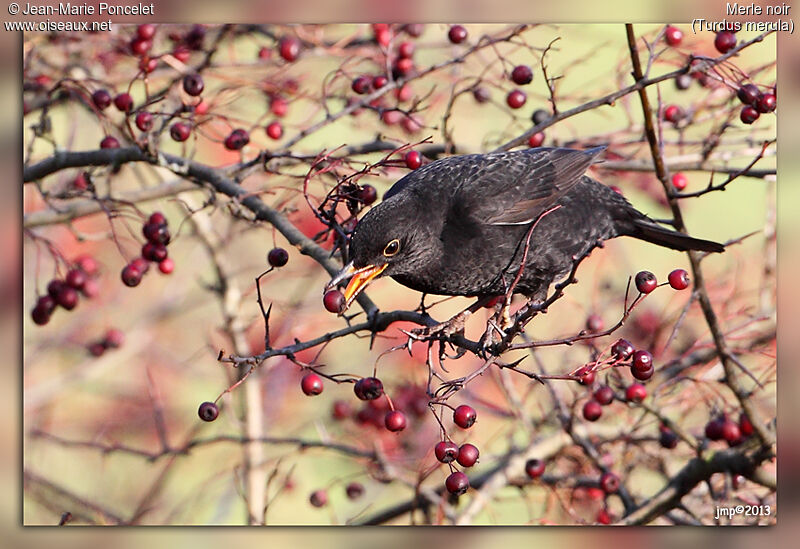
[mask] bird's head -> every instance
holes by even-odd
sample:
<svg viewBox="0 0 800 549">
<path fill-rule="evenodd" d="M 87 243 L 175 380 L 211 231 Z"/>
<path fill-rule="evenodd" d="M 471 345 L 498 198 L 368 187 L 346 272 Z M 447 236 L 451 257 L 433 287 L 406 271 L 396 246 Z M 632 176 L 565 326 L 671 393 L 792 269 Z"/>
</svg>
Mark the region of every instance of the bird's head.
<svg viewBox="0 0 800 549">
<path fill-rule="evenodd" d="M 430 239 L 425 237 L 430 231 L 418 216 L 419 212 L 414 203 L 413 197 L 408 192 L 391 197 L 369 211 L 358 223 L 351 236 L 349 251 L 350 261 L 326 286 L 326 292 L 347 278 L 351 279 L 344 292 L 346 300 L 345 311 L 371 281 L 380 276 L 394 276 L 412 273 L 423 257 L 431 252 Z"/>
</svg>

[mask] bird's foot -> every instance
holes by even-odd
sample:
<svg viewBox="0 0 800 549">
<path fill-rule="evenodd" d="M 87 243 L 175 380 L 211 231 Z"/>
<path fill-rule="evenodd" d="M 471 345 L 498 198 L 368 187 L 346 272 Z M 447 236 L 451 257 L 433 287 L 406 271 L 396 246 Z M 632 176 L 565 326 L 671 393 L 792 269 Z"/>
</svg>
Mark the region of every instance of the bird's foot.
<svg viewBox="0 0 800 549">
<path fill-rule="evenodd" d="M 428 326 L 411 330 L 408 334 L 416 339 L 423 340 L 440 337 L 446 338 L 455 335 L 463 335 L 467 318 L 473 313 L 468 309 L 461 312 L 444 322 L 432 326 Z"/>
</svg>

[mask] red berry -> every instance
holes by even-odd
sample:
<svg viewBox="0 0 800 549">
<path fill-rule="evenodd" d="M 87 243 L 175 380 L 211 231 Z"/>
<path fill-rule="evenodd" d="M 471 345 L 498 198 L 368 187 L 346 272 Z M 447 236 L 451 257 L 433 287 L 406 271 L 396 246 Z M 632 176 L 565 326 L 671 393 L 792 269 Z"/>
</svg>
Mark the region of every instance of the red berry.
<svg viewBox="0 0 800 549">
<path fill-rule="evenodd" d="M 756 85 L 752 84 L 746 84 L 741 86 L 737 92 L 737 96 L 742 103 L 746 105 L 750 105 L 754 106 L 761 95 L 760 91 Z"/>
<path fill-rule="evenodd" d="M 679 106 L 675 105 L 669 105 L 663 109 L 663 119 L 669 122 L 675 123 L 679 122 L 682 117 L 683 119 L 683 111 Z"/>
<path fill-rule="evenodd" d="M 74 287 L 64 284 L 55 298 L 56 303 L 67 310 L 72 310 L 77 306 L 79 298 L 77 290 Z"/>
<path fill-rule="evenodd" d="M 288 109 L 288 103 L 285 99 L 276 96 L 271 99 L 270 106 L 270 110 L 272 114 L 279 117 L 283 117 L 286 113 Z"/>
<path fill-rule="evenodd" d="M 705 436 L 709 439 L 713 441 L 720 440 L 724 437 L 722 428 L 725 421 L 723 418 L 715 418 L 707 423 L 705 427 Z"/>
<path fill-rule="evenodd" d="M 481 103 L 485 103 L 489 101 L 491 97 L 489 90 L 487 88 L 480 86 L 473 88 L 473 96 L 476 102 Z"/>
<path fill-rule="evenodd" d="M 632 383 L 626 390 L 626 400 L 630 402 L 640 403 L 645 399 L 647 395 L 647 391 L 643 384 L 636 383 Z"/>
<path fill-rule="evenodd" d="M 338 420 L 342 420 L 347 418 L 351 416 L 352 412 L 350 405 L 346 401 L 338 400 L 333 403 L 332 411 L 332 415 L 333 419 Z"/>
<path fill-rule="evenodd" d="M 404 430 L 407 425 L 407 420 L 405 414 L 398 410 L 394 410 L 387 412 L 384 418 L 384 424 L 387 430 L 394 432 L 398 432 Z"/>
<path fill-rule="evenodd" d="M 612 389 L 608 385 L 603 385 L 595 390 L 593 395 L 594 399 L 602 405 L 608 405 L 613 401 L 614 397 L 614 393 Z"/>
<path fill-rule="evenodd" d="M 674 174 L 673 175 L 671 180 L 675 189 L 679 191 L 685 189 L 688 183 L 688 179 L 685 174 L 679 172 Z"/>
<path fill-rule="evenodd" d="M 528 65 L 518 65 L 512 70 L 511 75 L 511 79 L 515 84 L 520 85 L 525 85 L 531 82 L 533 78 L 533 73 L 531 69 Z"/>
<path fill-rule="evenodd" d="M 178 46 L 173 50 L 172 54 L 175 58 L 183 63 L 185 63 L 189 61 L 191 53 L 189 49 L 184 46 Z"/>
<path fill-rule="evenodd" d="M 146 111 L 142 111 L 137 114 L 135 119 L 135 123 L 137 127 L 140 131 L 148 131 L 152 129 L 153 123 L 153 116 L 150 112 Z"/>
<path fill-rule="evenodd" d="M 653 366 L 653 358 L 651 353 L 645 350 L 637 350 L 633 355 L 633 362 L 632 364 L 635 369 L 639 371 L 645 371 L 649 369 Z"/>
<path fill-rule="evenodd" d="M 748 417 L 747 417 L 744 412 L 740 415 L 739 424 L 740 431 L 743 436 L 749 436 L 753 434 L 754 430 L 753 426 Z"/>
<path fill-rule="evenodd" d="M 597 333 L 604 329 L 604 324 L 601 316 L 597 314 L 592 314 L 587 317 L 586 325 L 586 329 L 591 333 Z"/>
<path fill-rule="evenodd" d="M 302 378 L 301 383 L 301 388 L 304 394 L 310 396 L 315 396 L 321 394 L 324 388 L 322 378 L 315 373 L 309 373 Z"/>
<path fill-rule="evenodd" d="M 618 339 L 612 347 L 611 351 L 615 356 L 619 360 L 626 360 L 632 356 L 634 352 L 634 348 L 630 342 L 624 339 Z"/>
<path fill-rule="evenodd" d="M 620 479 L 615 474 L 610 472 L 605 472 L 601 477 L 599 483 L 603 491 L 607 494 L 612 494 L 617 492 L 619 488 L 620 484 Z"/>
<path fill-rule="evenodd" d="M 374 29 L 375 41 L 379 44 L 384 47 L 388 46 L 392 38 L 392 33 L 388 26 L 383 26 L 378 28 Z"/>
<path fill-rule="evenodd" d="M 387 76 L 382 75 L 378 75 L 373 77 L 372 81 L 372 85 L 373 89 L 379 89 L 385 86 L 388 82 Z"/>
<path fill-rule="evenodd" d="M 150 242 L 154 244 L 163 244 L 165 245 L 169 243 L 171 236 L 166 224 L 147 222 L 143 227 L 142 232 L 144 237 Z"/>
<path fill-rule="evenodd" d="M 776 97 L 772 94 L 766 93 L 759 96 L 756 102 L 755 106 L 757 110 L 761 113 L 766 113 L 774 111 L 776 108 Z"/>
<path fill-rule="evenodd" d="M 296 39 L 292 37 L 282 37 L 279 42 L 279 53 L 283 59 L 289 62 L 295 61 L 299 55 L 300 51 L 300 42 Z"/>
<path fill-rule="evenodd" d="M 369 205 L 375 202 L 377 198 L 377 191 L 373 185 L 366 184 L 361 187 L 357 193 L 357 197 L 364 205 Z"/>
<path fill-rule="evenodd" d="M 459 449 L 457 459 L 458 463 L 464 467 L 472 467 L 477 461 L 479 457 L 479 451 L 477 447 L 469 443 L 464 443 Z"/>
<path fill-rule="evenodd" d="M 659 429 L 660 430 L 659 441 L 660 445 L 664 448 L 669 449 L 674 449 L 677 445 L 679 441 L 679 437 L 670 429 L 662 424 Z"/>
<path fill-rule="evenodd" d="M 66 276 L 65 279 L 66 284 L 77 290 L 81 290 L 84 286 L 87 280 L 87 275 L 84 271 L 79 268 L 74 268 L 69 271 Z"/>
<path fill-rule="evenodd" d="M 716 34 L 714 42 L 715 47 L 720 53 L 725 54 L 736 46 L 736 37 L 734 33 L 729 31 L 721 31 Z"/>
<path fill-rule="evenodd" d="M 369 401 L 377 399 L 384 394 L 383 383 L 378 378 L 372 377 L 365 377 L 367 378 L 362 378 L 357 381 L 354 386 L 354 391 L 356 395 L 360 400 Z"/>
<path fill-rule="evenodd" d="M 289 257 L 288 253 L 285 249 L 277 247 L 271 250 L 268 254 L 267 259 L 269 264 L 274 267 L 280 267 L 284 266 L 288 263 Z"/>
<path fill-rule="evenodd" d="M 188 95 L 193 96 L 199 96 L 203 92 L 204 86 L 204 82 L 202 78 L 199 74 L 187 74 L 183 79 L 182 85 L 184 90 Z"/>
<path fill-rule="evenodd" d="M 328 498 L 326 490 L 315 490 L 309 497 L 309 501 L 311 505 L 317 508 L 324 507 L 328 502 Z"/>
<path fill-rule="evenodd" d="M 598 401 L 591 399 L 584 404 L 583 411 L 583 416 L 586 420 L 591 421 L 595 421 L 601 417 L 602 413 L 602 406 Z"/>
<path fill-rule="evenodd" d="M 124 334 L 121 330 L 112 328 L 107 331 L 104 337 L 103 342 L 106 347 L 111 348 L 120 348 L 124 341 Z"/>
<path fill-rule="evenodd" d="M 141 281 L 142 276 L 142 272 L 131 264 L 127 264 L 123 269 L 121 273 L 121 278 L 124 284 L 129 287 L 134 287 L 138 285 Z"/>
<path fill-rule="evenodd" d="M 413 91 L 410 85 L 404 84 L 400 87 L 395 89 L 395 96 L 398 102 L 406 102 L 411 99 L 413 95 Z"/>
<path fill-rule="evenodd" d="M 138 38 L 136 38 L 130 41 L 130 48 L 132 53 L 137 56 L 143 56 L 149 51 L 152 46 L 152 42 L 149 40 Z"/>
<path fill-rule="evenodd" d="M 681 44 L 683 36 L 683 32 L 679 29 L 671 25 L 666 27 L 665 32 L 665 40 L 669 46 L 675 47 Z"/>
<path fill-rule="evenodd" d="M 200 99 L 202 100 L 194 106 L 194 112 L 198 115 L 204 115 L 208 113 L 209 105 L 204 99 Z"/>
<path fill-rule="evenodd" d="M 216 404 L 209 402 L 203 402 L 200 406 L 198 410 L 198 414 L 200 418 L 204 421 L 209 422 L 213 421 L 217 418 L 219 414 L 219 410 Z"/>
<path fill-rule="evenodd" d="M 55 299 L 60 291 L 65 285 L 66 283 L 62 280 L 57 279 L 53 279 L 48 283 L 47 290 L 49 296 Z"/>
<path fill-rule="evenodd" d="M 464 429 L 470 428 L 475 422 L 477 418 L 477 413 L 473 408 L 467 405 L 459 405 L 455 410 L 453 416 L 453 420 L 455 424 Z"/>
<path fill-rule="evenodd" d="M 733 421 L 729 419 L 726 419 L 722 422 L 721 429 L 722 438 L 729 443 L 733 443 L 737 441 L 741 436 L 741 431 L 738 424 Z"/>
<path fill-rule="evenodd" d="M 463 472 L 456 471 L 448 476 L 445 483 L 446 488 L 451 495 L 459 496 L 467 492 L 469 488 L 469 481 L 467 476 Z"/>
<path fill-rule="evenodd" d="M 658 284 L 656 276 L 652 272 L 646 271 L 640 271 L 635 278 L 635 284 L 639 292 L 643 294 L 648 294 L 656 288 Z"/>
<path fill-rule="evenodd" d="M 749 105 L 747 105 L 742 108 L 740 115 L 740 119 L 743 123 L 747 124 L 751 124 L 757 120 L 760 115 L 757 109 Z"/>
<path fill-rule="evenodd" d="M 529 459 L 525 464 L 525 471 L 528 476 L 532 479 L 538 478 L 544 473 L 546 464 L 543 460 L 539 459 Z"/>
<path fill-rule="evenodd" d="M 274 121 L 267 125 L 266 129 L 266 133 L 270 138 L 274 140 L 278 140 L 282 137 L 283 129 L 281 123 L 277 121 Z"/>
<path fill-rule="evenodd" d="M 521 107 L 525 104 L 527 97 L 525 93 L 521 90 L 516 89 L 509 92 L 506 98 L 506 101 L 509 107 L 513 109 L 517 109 Z"/>
<path fill-rule="evenodd" d="M 404 158 L 406 166 L 411 170 L 415 170 L 420 167 L 422 163 L 422 159 L 421 154 L 417 151 L 413 150 L 406 153 Z"/>
<path fill-rule="evenodd" d="M 682 290 L 688 287 L 690 283 L 690 279 L 686 270 L 682 269 L 676 269 L 669 273 L 668 278 L 669 283 L 672 288 L 676 290 Z"/>
<path fill-rule="evenodd" d="M 96 91 L 92 94 L 92 100 L 94 104 L 98 109 L 103 110 L 109 107 L 112 101 L 111 95 L 105 89 L 101 89 Z"/>
<path fill-rule="evenodd" d="M 692 76 L 689 74 L 681 74 L 675 77 L 675 85 L 678 90 L 685 90 L 690 87 L 693 80 Z"/>
<path fill-rule="evenodd" d="M 189 137 L 191 132 L 189 125 L 182 122 L 175 122 L 170 128 L 170 135 L 172 139 L 178 142 L 186 141 Z"/>
<path fill-rule="evenodd" d="M 75 265 L 82 270 L 89 276 L 93 276 L 97 273 L 98 269 L 98 265 L 96 260 L 92 257 L 88 255 L 81 255 L 74 260 Z"/>
<path fill-rule="evenodd" d="M 605 525 L 611 524 L 613 520 L 611 515 L 607 509 L 603 508 L 598 511 L 596 518 L 596 522 L 600 524 Z"/>
<path fill-rule="evenodd" d="M 421 36 L 424 30 L 424 24 L 417 23 L 415 24 L 407 24 L 403 26 L 403 31 L 407 33 L 408 35 L 413 37 L 417 37 Z"/>
<path fill-rule="evenodd" d="M 48 323 L 56 305 L 55 300 L 49 295 L 46 295 L 39 297 L 35 306 L 32 310 L 31 315 L 33 322 L 38 325 L 44 325 Z"/>
<path fill-rule="evenodd" d="M 120 145 L 117 139 L 112 136 L 106 136 L 100 143 L 100 148 L 104 149 L 115 148 L 119 148 Z"/>
<path fill-rule="evenodd" d="M 174 261 L 170 258 L 167 257 L 159 262 L 158 266 L 159 270 L 162 274 L 171 274 L 174 269 Z"/>
<path fill-rule="evenodd" d="M 155 24 L 139 24 L 136 31 L 138 37 L 145 40 L 151 40 L 155 34 L 156 28 Z"/>
<path fill-rule="evenodd" d="M 351 87 L 354 92 L 361 95 L 366 94 L 370 92 L 372 87 L 372 79 L 367 76 L 359 76 L 352 81 Z"/>
<path fill-rule="evenodd" d="M 528 142 L 529 146 L 533 148 L 541 146 L 544 140 L 545 136 L 544 132 L 538 132 L 533 134 L 529 137 Z"/>
<path fill-rule="evenodd" d="M 225 148 L 233 151 L 243 149 L 249 142 L 249 135 L 247 131 L 240 128 L 235 129 L 225 138 L 224 143 Z"/>
<path fill-rule="evenodd" d="M 365 490 L 362 484 L 357 482 L 350 482 L 346 487 L 346 492 L 348 499 L 353 500 L 360 498 L 363 494 Z"/>
<path fill-rule="evenodd" d="M 655 370 L 652 364 L 648 369 L 644 370 L 638 370 L 632 365 L 630 369 L 632 376 L 636 379 L 641 381 L 645 381 L 649 379 L 653 376 Z"/>
<path fill-rule="evenodd" d="M 591 386 L 594 382 L 596 375 L 596 371 L 587 371 L 583 370 L 583 371 L 579 370 L 578 375 L 580 376 L 579 383 L 585 386 Z"/>
<path fill-rule="evenodd" d="M 90 298 L 96 297 L 100 293 L 100 289 L 98 284 L 96 280 L 92 279 L 88 279 L 84 285 L 81 291 L 85 297 Z"/>
<path fill-rule="evenodd" d="M 448 37 L 451 43 L 457 44 L 461 43 L 465 41 L 467 37 L 467 30 L 463 26 L 459 25 L 454 25 L 450 27 L 448 33 Z"/>
<path fill-rule="evenodd" d="M 398 47 L 398 54 L 400 58 L 411 58 L 413 55 L 415 47 L 413 42 L 407 41 L 403 41 Z"/>
<path fill-rule="evenodd" d="M 437 460 L 445 464 L 450 463 L 457 458 L 459 451 L 459 447 L 454 443 L 450 441 L 440 441 L 434 448 L 434 453 Z"/>
<path fill-rule="evenodd" d="M 338 314 L 344 311 L 346 300 L 343 294 L 338 290 L 334 289 L 325 293 L 323 297 L 323 305 L 329 312 Z"/>
<path fill-rule="evenodd" d="M 107 349 L 105 345 L 101 342 L 93 342 L 87 346 L 87 349 L 91 355 L 95 357 L 99 357 L 103 355 Z"/>
<path fill-rule="evenodd" d="M 414 68 L 414 64 L 412 59 L 408 58 L 400 58 L 395 61 L 393 68 L 393 76 L 397 79 L 401 78 L 408 75 L 412 72 Z"/>
<path fill-rule="evenodd" d="M 115 106 L 119 111 L 127 113 L 131 111 L 133 107 L 133 100 L 131 95 L 127 93 L 121 93 L 114 98 L 114 102 Z"/>
</svg>

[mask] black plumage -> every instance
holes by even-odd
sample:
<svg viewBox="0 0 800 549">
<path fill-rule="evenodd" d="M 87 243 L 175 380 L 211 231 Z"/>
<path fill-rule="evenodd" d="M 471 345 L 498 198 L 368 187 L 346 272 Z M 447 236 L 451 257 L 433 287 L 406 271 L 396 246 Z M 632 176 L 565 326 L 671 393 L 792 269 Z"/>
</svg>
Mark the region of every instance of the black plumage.
<svg viewBox="0 0 800 549">
<path fill-rule="evenodd" d="M 541 148 L 510 152 L 456 156 L 435 161 L 403 177 L 385 194 L 383 202 L 369 211 L 358 223 L 351 237 L 350 250 L 351 262 L 330 284 L 354 275 L 345 292 L 348 304 L 374 277 L 387 275 L 404 285 L 421 292 L 442 295 L 482 296 L 504 294 L 516 276 L 523 257 L 525 242 L 533 223 L 525 265 L 515 291 L 536 299 L 543 299 L 550 285 L 569 274 L 575 261 L 606 240 L 620 236 L 630 236 L 673 249 L 721 252 L 725 249 L 718 243 L 694 238 L 661 226 L 634 208 L 621 194 L 583 174 L 605 148 L 600 147 L 584 151 L 562 148 Z"/>
</svg>

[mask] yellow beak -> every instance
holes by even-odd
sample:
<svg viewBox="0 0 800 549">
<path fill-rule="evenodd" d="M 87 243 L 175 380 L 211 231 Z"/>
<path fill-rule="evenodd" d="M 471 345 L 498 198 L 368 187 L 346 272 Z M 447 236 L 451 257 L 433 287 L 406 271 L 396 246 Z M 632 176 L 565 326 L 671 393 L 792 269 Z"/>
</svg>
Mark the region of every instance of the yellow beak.
<svg viewBox="0 0 800 549">
<path fill-rule="evenodd" d="M 342 312 L 344 312 L 373 279 L 377 277 L 387 268 L 388 264 L 378 265 L 370 265 L 356 270 L 351 262 L 342 269 L 326 286 L 326 290 L 333 288 L 339 282 L 349 277 L 352 277 L 344 292 L 346 302 Z"/>
</svg>

